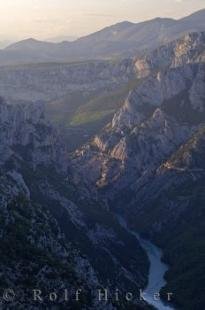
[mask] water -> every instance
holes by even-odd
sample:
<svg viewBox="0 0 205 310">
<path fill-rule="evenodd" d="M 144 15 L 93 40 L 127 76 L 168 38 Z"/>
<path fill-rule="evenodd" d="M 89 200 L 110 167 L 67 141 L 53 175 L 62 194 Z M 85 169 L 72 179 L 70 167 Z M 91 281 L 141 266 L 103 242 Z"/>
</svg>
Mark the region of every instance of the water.
<svg viewBox="0 0 205 310">
<path fill-rule="evenodd" d="M 143 296 L 146 302 L 154 307 L 159 310 L 174 310 L 174 307 L 170 305 L 165 305 L 165 303 L 161 300 L 155 300 L 154 298 L 154 294 L 159 293 L 162 287 L 164 287 L 166 283 L 164 276 L 167 270 L 168 270 L 168 266 L 162 262 L 162 251 L 156 246 L 149 241 L 142 238 L 135 232 L 129 229 L 124 219 L 119 216 L 118 215 L 118 220 L 121 226 L 123 226 L 123 227 L 137 238 L 139 242 L 142 247 L 146 252 L 150 262 L 150 266 L 148 280 L 148 284 L 144 291 L 143 292 Z"/>
</svg>

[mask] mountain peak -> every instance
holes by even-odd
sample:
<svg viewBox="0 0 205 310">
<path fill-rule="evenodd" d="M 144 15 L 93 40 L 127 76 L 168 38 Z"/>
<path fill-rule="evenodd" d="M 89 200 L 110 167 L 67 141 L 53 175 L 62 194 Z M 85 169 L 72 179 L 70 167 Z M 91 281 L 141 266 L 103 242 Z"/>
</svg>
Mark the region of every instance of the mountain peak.
<svg viewBox="0 0 205 310">
<path fill-rule="evenodd" d="M 135 23 L 133 23 L 129 21 L 123 21 L 121 22 L 117 23 L 113 26 L 119 25 L 117 26 L 130 26 L 134 24 Z"/>
<path fill-rule="evenodd" d="M 37 45 L 44 43 L 44 42 L 37 40 L 33 38 L 27 38 L 29 39 L 25 39 L 12 44 L 7 47 L 6 46 L 6 50 L 16 50 L 24 48 L 30 48 Z"/>
<path fill-rule="evenodd" d="M 39 42 L 39 41 L 33 38 L 29 38 L 24 40 L 20 41 L 22 42 L 33 43 Z"/>
</svg>

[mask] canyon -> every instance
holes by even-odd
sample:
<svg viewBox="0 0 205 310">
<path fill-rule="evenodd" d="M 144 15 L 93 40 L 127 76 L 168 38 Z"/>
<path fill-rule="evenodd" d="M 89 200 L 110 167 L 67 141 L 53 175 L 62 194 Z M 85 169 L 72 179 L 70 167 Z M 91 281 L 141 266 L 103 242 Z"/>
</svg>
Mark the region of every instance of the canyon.
<svg viewBox="0 0 205 310">
<path fill-rule="evenodd" d="M 131 46 L 132 54 L 126 46 L 126 58 L 89 60 L 72 63 L 20 64 L 0 67 L 0 176 L 0 255 L 0 295 L 6 286 L 13 289 L 18 297 L 12 304 L 2 303 L 5 309 L 11 307 L 34 310 L 37 304 L 29 297 L 33 286 L 43 291 L 59 293 L 66 289 L 70 292 L 69 301 L 61 301 L 60 308 L 65 309 L 140 309 L 144 310 L 167 307 L 185 310 L 203 309 L 205 280 L 203 275 L 205 250 L 204 237 L 205 168 L 204 164 L 205 136 L 205 34 L 202 30 L 204 10 L 190 17 L 194 22 L 194 31 L 188 31 L 186 19 L 178 23 L 183 29 L 182 33 L 176 30 L 174 20 L 155 20 L 156 30 L 162 23 L 169 24 L 171 31 L 169 42 L 159 42 L 145 53 L 140 53 Z M 105 305 L 99 301 L 93 293 L 106 287 L 111 292 L 120 287 L 120 297 L 131 291 L 135 297 L 131 302 L 121 297 L 119 303 L 112 299 Z M 157 305 L 148 299 L 140 300 L 140 289 L 150 294 L 150 283 L 155 284 L 153 260 L 158 267 L 157 277 L 160 281 L 157 286 L 163 301 Z M 145 25 L 122 24 L 114 26 L 122 32 L 120 38 L 137 28 L 154 26 L 152 21 Z M 59 307 L 59 301 L 52 302 L 47 298 L 39 305 L 43 307 Z M 22 43 L 9 47 L 10 51 L 21 54 Z M 78 304 L 75 300 L 75 293 L 79 288 L 84 293 Z M 172 305 L 166 306 L 167 291 L 173 293 Z M 96 34 L 88 38 L 83 38 L 78 42 L 94 42 Z M 98 35 L 99 42 L 105 35 L 101 31 Z M 84 139 L 78 140 L 82 133 L 88 136 Z M 126 227 L 119 221 L 119 217 L 125 221 Z M 41 42 L 37 48 L 46 49 Z M 113 28 L 105 30 L 106 34 L 112 32 Z M 201 287 L 200 292 L 195 295 L 196 288 Z M 25 44 L 37 44 L 31 40 Z M 91 121 L 85 118 L 92 115 Z M 78 130 L 77 140 L 74 133 Z"/>
</svg>

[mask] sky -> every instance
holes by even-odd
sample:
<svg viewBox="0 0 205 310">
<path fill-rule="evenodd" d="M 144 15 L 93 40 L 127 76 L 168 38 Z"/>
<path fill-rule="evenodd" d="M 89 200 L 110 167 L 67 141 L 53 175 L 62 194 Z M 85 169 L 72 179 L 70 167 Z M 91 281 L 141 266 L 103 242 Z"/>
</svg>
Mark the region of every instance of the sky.
<svg viewBox="0 0 205 310">
<path fill-rule="evenodd" d="M 32 37 L 38 39 L 46 39 L 61 36 L 72 36 L 79 37 L 96 31 L 102 28 L 121 21 L 128 20 L 134 22 L 138 22 L 157 17 L 167 17 L 180 18 L 200 9 L 205 8 L 205 0 L 0 0 L 0 10 L 1 14 L 0 23 L 0 40 L 18 40 Z"/>
</svg>

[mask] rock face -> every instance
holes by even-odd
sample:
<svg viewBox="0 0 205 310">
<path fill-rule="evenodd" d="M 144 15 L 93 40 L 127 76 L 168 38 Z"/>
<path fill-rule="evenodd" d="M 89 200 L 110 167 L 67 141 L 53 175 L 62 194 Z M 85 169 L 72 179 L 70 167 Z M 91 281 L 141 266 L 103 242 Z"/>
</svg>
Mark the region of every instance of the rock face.
<svg viewBox="0 0 205 310">
<path fill-rule="evenodd" d="M 180 309 L 199 309 L 203 307 L 204 301 L 203 292 L 197 296 L 192 298 L 191 297 L 196 287 L 204 286 L 204 277 L 201 272 L 204 268 L 204 263 L 203 256 L 205 252 L 204 239 L 204 212 L 205 198 L 204 194 L 205 184 L 205 168 L 204 164 L 205 144 L 205 127 L 203 126 L 167 160 L 148 177 L 140 185 L 136 190 L 135 198 L 133 199 L 130 207 L 135 216 L 130 217 L 130 223 L 139 230 L 155 240 L 164 250 L 164 258 L 170 266 L 170 269 L 166 276 L 168 283 L 165 289 L 173 292 L 175 302 Z"/>
<path fill-rule="evenodd" d="M 65 64 L 42 64 L 8 67 L 2 67 L 0 73 L 0 92 L 3 97 L 10 102 L 23 101 L 51 101 L 65 96 L 69 93 L 77 91 L 91 92 L 94 91 L 106 91 L 114 89 L 125 83 L 134 76 L 133 60 L 111 61 L 101 61 L 93 61 Z"/>
<path fill-rule="evenodd" d="M 119 131 L 127 129 L 131 129 L 139 124 L 152 114 L 155 109 L 159 107 L 163 107 L 163 110 L 167 113 L 174 116 L 179 121 L 183 121 L 183 115 L 175 116 L 174 114 L 178 108 L 179 112 L 183 109 L 183 100 L 186 101 L 188 107 L 187 112 L 196 111 L 196 114 L 204 111 L 204 99 L 203 88 L 204 64 L 195 64 L 191 65 L 187 65 L 175 69 L 171 69 L 165 73 L 161 72 L 154 76 L 150 76 L 143 82 L 139 85 L 137 89 L 130 93 L 124 105 L 120 111 L 116 113 L 111 124 L 113 129 Z M 182 103 L 177 105 L 176 101 L 180 101 Z M 186 121 L 186 117 L 184 117 L 184 121 Z"/>
<path fill-rule="evenodd" d="M 25 156 L 27 156 L 27 160 L 32 162 L 33 167 L 43 164 L 50 164 L 54 163 L 60 170 L 65 171 L 67 163 L 66 160 L 66 150 L 64 145 L 60 143 L 58 132 L 50 128 L 44 117 L 44 109 L 42 104 L 38 104 L 9 106 L 1 98 L 0 109 L 0 122 L 1 126 L 0 139 L 1 139 L 0 152 L 1 156 L 0 163 L 3 164 L 12 157 L 16 155 L 16 149 L 21 148 L 22 152 L 25 150 Z"/>
<path fill-rule="evenodd" d="M 138 64 L 137 69 L 144 78 L 135 90 L 130 93 L 123 106 L 115 115 L 112 121 L 101 134 L 95 137 L 92 142 L 76 152 L 73 161 L 73 169 L 78 171 L 78 178 L 84 178 L 87 186 L 101 197 L 107 200 L 110 209 L 122 213 L 136 230 L 151 238 L 163 248 L 165 261 L 170 265 L 170 271 L 166 274 L 167 282 L 166 288 L 174 293 L 174 300 L 179 309 L 202 309 L 204 302 L 203 291 L 193 298 L 196 287 L 204 287 L 204 277 L 200 272 L 205 269 L 203 257 L 205 249 L 204 240 L 204 186 L 205 182 L 204 173 L 204 152 L 205 94 L 204 33 L 187 35 L 182 39 L 161 48 L 151 54 Z"/>
<path fill-rule="evenodd" d="M 43 101 L 50 102 L 67 96 L 77 92 L 82 96 L 82 94 L 97 93 L 106 93 L 118 89 L 133 79 L 145 77 L 151 72 L 165 71 L 170 68 L 174 68 L 188 64 L 204 61 L 204 33 L 193 33 L 187 35 L 182 39 L 173 42 L 167 45 L 161 47 L 151 53 L 146 53 L 145 57 L 137 57 L 134 61 L 130 59 L 118 61 L 92 61 L 64 64 L 42 64 L 18 66 L 5 66 L 1 68 L 0 75 L 0 93 L 8 102 L 28 101 L 36 102 Z M 71 101 L 80 101 L 76 97 L 67 100 L 69 104 L 73 105 Z"/>
<path fill-rule="evenodd" d="M 136 89 L 130 93 L 123 106 L 114 116 L 112 122 L 107 127 L 99 136 L 95 137 L 91 144 L 87 145 L 77 152 L 74 162 L 74 167 L 77 163 L 81 174 L 81 170 L 90 184 L 99 186 L 113 194 L 133 183 L 138 179 L 158 165 L 177 149 L 177 147 L 186 141 L 199 124 L 204 122 L 205 116 L 205 95 L 204 91 L 205 87 L 204 80 L 205 68 L 203 54 L 204 56 L 204 34 L 201 33 L 183 37 L 185 38 L 166 46 L 166 49 L 172 57 L 168 60 L 166 71 L 163 64 L 159 65 L 157 70 L 153 67 L 150 75 L 143 79 Z M 182 57 L 184 62 L 179 61 L 178 52 L 179 46 L 187 46 L 189 41 L 190 44 L 187 48 L 193 52 L 192 56 Z M 150 60 L 155 59 L 154 55 L 158 52 L 158 62 L 160 58 L 160 50 L 163 55 L 165 47 L 150 55 Z"/>
<path fill-rule="evenodd" d="M 91 197 L 85 186 L 77 185 L 70 171 L 68 154 L 57 131 L 50 126 L 44 117 L 42 106 L 32 105 L 21 105 L 9 106 L 1 99 L 0 106 L 0 202 L 1 224 L 0 234 L 1 242 L 0 250 L 2 254 L 0 262 L 1 276 L 1 292 L 6 287 L 12 288 L 19 297 L 16 303 L 5 304 L 5 306 L 19 306 L 19 302 L 32 310 L 36 305 L 30 297 L 32 293 L 32 288 L 36 287 L 46 292 L 58 289 L 58 294 L 62 294 L 62 289 L 67 288 L 71 295 L 68 303 L 62 300 L 62 307 L 79 307 L 72 298 L 76 289 L 82 289 L 83 295 L 81 302 L 86 309 L 115 309 L 114 305 L 108 303 L 104 304 L 97 301 L 97 288 L 106 287 L 113 289 L 120 286 L 122 292 L 129 288 L 138 295 L 140 288 L 145 286 L 148 267 L 148 262 L 145 254 L 136 241 L 136 239 L 121 227 L 113 215 L 107 210 L 106 205 Z M 45 298 L 42 306 L 49 307 L 49 300 Z M 126 302 L 122 298 L 122 309 L 126 308 Z M 144 305 L 136 300 L 139 307 L 143 309 Z M 59 298 L 54 305 L 59 306 Z M 126 250 L 126 261 L 123 257 Z M 9 257 L 8 262 L 5 257 Z"/>
<path fill-rule="evenodd" d="M 187 64 L 204 62 L 205 58 L 204 45 L 205 47 L 205 35 L 204 31 L 199 33 L 190 33 L 186 35 L 181 39 L 179 39 L 168 44 L 160 47 L 152 52 L 141 58 L 137 58 L 135 62 L 135 66 L 138 78 L 147 76 L 151 73 L 169 69 L 183 66 Z"/>
</svg>

